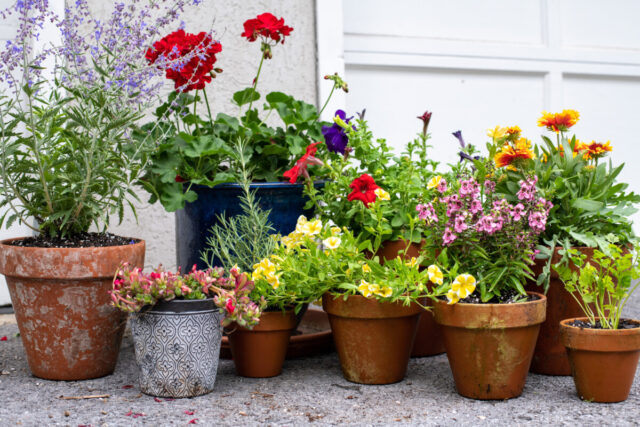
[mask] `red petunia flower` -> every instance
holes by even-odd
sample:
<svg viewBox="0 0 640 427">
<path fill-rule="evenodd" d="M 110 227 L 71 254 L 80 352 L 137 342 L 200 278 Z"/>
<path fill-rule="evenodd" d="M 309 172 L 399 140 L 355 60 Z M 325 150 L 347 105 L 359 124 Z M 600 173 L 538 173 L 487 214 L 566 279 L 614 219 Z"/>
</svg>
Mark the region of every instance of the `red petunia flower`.
<svg viewBox="0 0 640 427">
<path fill-rule="evenodd" d="M 367 174 L 363 174 L 358 178 L 354 179 L 352 183 L 348 186 L 354 190 L 347 196 L 348 201 L 359 200 L 363 202 L 366 207 L 371 203 L 373 203 L 376 199 L 375 190 L 379 188 L 371 176 Z"/>
<path fill-rule="evenodd" d="M 280 42 L 281 39 L 284 44 L 284 37 L 289 35 L 294 28 L 284 25 L 284 18 L 277 19 L 272 13 L 263 13 L 254 19 L 250 19 L 244 22 L 244 31 L 241 35 L 251 42 L 256 41 L 258 36 L 268 39 L 270 38 L 276 42 Z"/>
<path fill-rule="evenodd" d="M 213 40 L 211 35 L 205 32 L 194 34 L 186 33 L 181 29 L 168 35 L 156 42 L 147 51 L 145 57 L 150 64 L 157 64 L 159 68 L 164 69 L 166 77 L 174 81 L 174 89 L 179 92 L 186 92 L 196 89 L 204 89 L 205 85 L 210 82 L 212 78 L 211 73 L 213 69 L 213 65 L 216 61 L 216 54 L 222 51 L 221 43 Z"/>
<path fill-rule="evenodd" d="M 289 182 L 293 184 L 297 182 L 298 177 L 303 176 L 306 178 L 310 178 L 307 169 L 308 165 L 321 165 L 323 164 L 321 160 L 316 158 L 315 156 L 317 152 L 317 146 L 323 142 L 315 142 L 308 145 L 305 154 L 301 158 L 297 160 L 295 165 L 290 169 L 284 172 L 283 176 L 289 179 Z"/>
</svg>

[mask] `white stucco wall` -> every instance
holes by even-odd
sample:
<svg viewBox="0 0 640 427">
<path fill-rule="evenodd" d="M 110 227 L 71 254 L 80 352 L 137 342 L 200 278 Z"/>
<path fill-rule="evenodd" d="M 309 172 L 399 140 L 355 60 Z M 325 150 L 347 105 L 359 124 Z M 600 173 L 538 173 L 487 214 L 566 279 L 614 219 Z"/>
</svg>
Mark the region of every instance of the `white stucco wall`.
<svg viewBox="0 0 640 427">
<path fill-rule="evenodd" d="M 259 42 L 250 43 L 240 36 L 243 31 L 243 22 L 264 12 L 270 12 L 285 19 L 285 23 L 295 29 L 283 45 L 278 45 L 274 50 L 274 58 L 264 64 L 257 90 L 263 95 L 274 90 L 282 91 L 313 104 L 317 104 L 316 87 L 316 50 L 314 9 L 314 0 L 206 0 L 200 6 L 189 11 L 185 17 L 185 32 L 207 31 L 213 27 L 224 49 L 218 56 L 217 66 L 225 71 L 208 86 L 208 96 L 215 114 L 222 111 L 234 115 L 238 113 L 238 108 L 231 105 L 230 100 L 233 92 L 250 85 L 255 74 L 260 59 Z M 129 212 L 121 225 L 112 225 L 108 231 L 121 235 L 141 238 L 147 241 L 146 266 L 161 264 L 168 268 L 175 268 L 175 231 L 174 214 L 165 212 L 159 203 L 152 205 L 141 202 L 138 206 L 139 224 Z M 90 0 L 96 11 L 102 8 L 103 0 Z M 148 196 L 141 190 L 141 199 L 146 202 Z M 167 82 L 167 89 L 172 88 L 172 82 Z"/>
</svg>

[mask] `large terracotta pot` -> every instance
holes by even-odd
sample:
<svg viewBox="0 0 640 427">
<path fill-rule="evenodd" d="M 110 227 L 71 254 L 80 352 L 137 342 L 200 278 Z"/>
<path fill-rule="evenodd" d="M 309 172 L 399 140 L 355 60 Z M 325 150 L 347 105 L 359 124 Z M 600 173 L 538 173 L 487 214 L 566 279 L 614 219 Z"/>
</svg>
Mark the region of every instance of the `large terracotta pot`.
<svg viewBox="0 0 640 427">
<path fill-rule="evenodd" d="M 450 305 L 445 301 L 437 300 L 434 304 L 435 321 L 443 326 L 443 334 L 447 354 L 457 390 L 460 395 L 475 399 L 507 399 L 519 396 L 524 387 L 540 325 L 545 319 L 546 299 L 543 295 L 529 292 L 539 298 L 533 301 L 511 304 L 473 304 L 461 303 Z"/>
<path fill-rule="evenodd" d="M 561 340 L 559 324 L 561 320 L 582 316 L 583 312 L 579 305 L 574 298 L 565 288 L 557 273 L 552 268 L 549 288 L 546 294 L 547 298 L 547 316 L 545 321 L 541 326 L 530 370 L 534 373 L 549 375 L 571 375 L 571 369 L 565 348 Z M 532 268 L 535 278 L 540 274 L 544 265 L 549 260 L 536 260 L 536 265 Z M 527 291 L 541 292 L 542 288 L 532 282 L 525 287 Z M 590 259 L 593 254 L 593 248 L 577 247 L 581 252 L 587 254 Z M 556 248 L 553 254 L 552 263 L 560 262 L 561 256 L 557 251 L 561 248 Z"/>
<path fill-rule="evenodd" d="M 262 313 L 259 324 L 255 326 L 250 330 L 236 325 L 228 334 L 229 343 L 237 374 L 244 377 L 265 378 L 279 375 L 282 371 L 290 336 L 296 325 L 296 317 L 293 310 L 284 311 L 266 311 Z"/>
<path fill-rule="evenodd" d="M 400 303 L 381 302 L 358 295 L 349 296 L 345 301 L 343 296 L 336 299 L 330 294 L 325 294 L 322 301 L 324 310 L 328 313 L 335 343 L 344 376 L 348 381 L 364 384 L 387 384 L 401 381 L 405 376 L 417 328 L 419 316 L 423 310 L 416 304 L 405 306 Z"/>
<path fill-rule="evenodd" d="M 561 339 L 567 350 L 573 377 L 578 395 L 583 400 L 599 402 L 619 402 L 627 399 L 633 382 L 640 355 L 640 328 L 611 330 L 601 329 L 581 328 L 570 325 L 574 320 L 588 320 L 584 317 L 573 319 L 565 319 L 560 324 Z M 640 321 L 633 321 L 639 325 Z"/>
<path fill-rule="evenodd" d="M 432 356 L 444 353 L 445 351 L 441 328 L 435 321 L 432 312 L 424 310 L 420 316 L 418 327 L 411 356 L 416 357 Z M 402 239 L 394 241 L 384 241 L 377 253 L 382 263 L 387 260 L 397 258 L 399 251 L 405 251 L 404 258 L 418 257 L 420 254 L 420 245 L 412 242 L 407 249 L 406 241 Z M 432 299 L 425 299 L 422 303 L 426 306 L 432 306 Z"/>
<path fill-rule="evenodd" d="M 134 266 L 144 266 L 145 242 L 141 241 L 130 245 L 103 247 L 75 248 L 46 248 L 13 246 L 8 244 L 13 239 L 0 242 L 0 273 L 5 275 L 30 370 L 37 377 L 54 380 L 80 380 L 100 377 L 111 374 L 115 368 L 126 321 L 126 314 L 111 306 L 108 292 L 111 288 L 114 274 L 119 265 L 125 261 Z"/>
</svg>

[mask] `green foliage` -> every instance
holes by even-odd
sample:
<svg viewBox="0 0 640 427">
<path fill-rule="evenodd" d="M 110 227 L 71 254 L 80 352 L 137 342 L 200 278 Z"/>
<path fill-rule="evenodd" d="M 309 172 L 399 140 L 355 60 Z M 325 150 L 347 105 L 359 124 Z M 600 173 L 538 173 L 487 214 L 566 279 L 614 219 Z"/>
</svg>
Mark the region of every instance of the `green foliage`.
<svg viewBox="0 0 640 427">
<path fill-rule="evenodd" d="M 640 196 L 628 191 L 628 184 L 616 181 L 625 164 L 614 167 L 611 162 L 601 162 L 597 159 L 589 160 L 579 153 L 575 155 L 567 155 L 563 153 L 573 153 L 578 143 L 574 135 L 570 140 L 562 134 L 555 144 L 548 138 L 543 136 L 543 144 L 535 148 L 536 158 L 516 171 L 507 171 L 506 178 L 499 187 L 500 191 L 514 198 L 514 189 L 525 174 L 533 172 L 538 178 L 537 186 L 542 196 L 553 203 L 545 231 L 541 238 L 541 257 L 549 260 L 538 279 L 538 284 L 547 287 L 551 265 L 551 255 L 555 247 L 559 246 L 567 249 L 573 246 L 595 247 L 610 256 L 610 243 L 626 244 L 634 238 L 630 216 L 638 210 L 635 206 L 640 200 Z"/>
<path fill-rule="evenodd" d="M 424 191 L 424 184 L 434 175 L 437 163 L 429 158 L 427 152 L 429 148 L 427 134 L 421 134 L 406 146 L 404 152 L 399 156 L 394 156 L 391 148 L 384 139 L 374 139 L 366 121 L 361 119 L 356 121 L 354 130 L 351 126 L 346 126 L 351 152 L 348 156 L 328 152 L 325 164 L 328 179 L 323 188 L 319 190 L 309 185 L 304 188 L 310 199 L 307 208 L 314 206 L 323 219 L 334 221 L 337 225 L 347 228 L 364 241 L 371 240 L 372 245 L 369 249 L 377 248 L 381 241 L 403 239 L 414 242 L 420 242 L 421 238 L 420 230 L 415 227 L 415 208 Z M 366 206 L 359 200 L 350 201 L 346 198 L 352 190 L 349 185 L 364 173 L 370 175 L 378 185 L 389 194 L 390 200 Z"/>
<path fill-rule="evenodd" d="M 207 247 L 201 254 L 201 258 L 210 268 L 214 267 L 214 259 L 219 259 L 225 269 L 229 270 L 235 265 L 242 271 L 252 271 L 255 264 L 272 253 L 276 243 L 273 234 L 274 230 L 269 220 L 269 211 L 262 210 L 255 199 L 255 192 L 250 191 L 250 180 L 248 166 L 248 160 L 245 154 L 246 144 L 239 140 L 235 146 L 234 158 L 240 166 L 241 184 L 243 193 L 239 198 L 243 213 L 239 215 L 228 217 L 224 214 L 218 216 L 218 223 L 211 227 L 210 235 L 207 239 Z"/>
<path fill-rule="evenodd" d="M 0 208 L 8 208 L 7 212 L 0 220 L 0 225 L 9 226 L 16 221 L 31 226 L 26 220 L 33 217 L 37 223 L 35 230 L 53 237 L 63 237 L 87 231 L 92 224 L 105 229 L 113 215 L 122 220 L 127 205 L 135 212 L 132 201 L 138 200 L 131 187 L 137 180 L 145 161 L 148 140 L 144 138 L 132 143 L 130 134 L 141 115 L 140 108 L 122 104 L 122 93 L 117 90 L 104 90 L 105 80 L 104 76 L 95 83 L 68 87 L 58 78 L 47 81 L 40 81 L 23 87 L 23 101 L 0 95 L 0 191 L 3 196 L 0 200 Z"/>
<path fill-rule="evenodd" d="M 194 183 L 211 187 L 225 182 L 235 182 L 241 179 L 236 160 L 229 142 L 241 139 L 247 142 L 245 152 L 251 172 L 250 181 L 279 181 L 287 168 L 302 154 L 311 142 L 324 140 L 321 131 L 324 123 L 319 121 L 319 114 L 315 106 L 296 99 L 281 92 L 271 92 L 266 97 L 262 108 L 263 118 L 258 108 L 252 108 L 252 102 L 260 99 L 260 95 L 252 87 L 236 92 L 233 96 L 234 102 L 240 106 L 250 105 L 245 113 L 238 118 L 220 112 L 215 118 L 211 116 L 205 91 L 197 91 L 195 96 L 185 93 L 172 92 L 165 103 L 155 111 L 155 119 L 143 126 L 142 131 L 137 134 L 138 138 L 151 138 L 158 143 L 152 155 L 142 184 L 151 194 L 150 202 L 160 201 L 167 211 L 174 211 L 183 207 L 185 203 L 193 201 L 198 196 L 190 189 Z M 200 101 L 199 92 L 204 93 L 209 115 L 208 120 L 201 119 L 197 114 L 197 107 Z M 275 112 L 283 125 L 275 127 L 267 125 L 265 120 Z"/>
<path fill-rule="evenodd" d="M 629 299 L 640 283 L 640 268 L 638 264 L 638 253 L 627 250 L 623 247 L 612 244 L 608 246 L 608 253 L 595 249 L 592 258 L 588 260 L 587 255 L 575 249 L 567 250 L 568 264 L 557 263 L 552 267 L 557 271 L 567 290 L 576 300 L 591 324 L 595 326 L 598 321 L 603 329 L 618 329 L 619 324 L 623 309 Z"/>
</svg>

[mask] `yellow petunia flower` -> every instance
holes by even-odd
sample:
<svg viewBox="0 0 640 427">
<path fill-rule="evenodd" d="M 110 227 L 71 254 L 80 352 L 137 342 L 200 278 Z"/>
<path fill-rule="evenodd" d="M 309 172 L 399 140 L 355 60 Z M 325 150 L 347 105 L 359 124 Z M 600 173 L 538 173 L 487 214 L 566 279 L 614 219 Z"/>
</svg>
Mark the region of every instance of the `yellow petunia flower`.
<svg viewBox="0 0 640 427">
<path fill-rule="evenodd" d="M 379 286 L 375 284 L 372 284 L 364 280 L 361 280 L 361 284 L 358 286 L 358 290 L 364 297 L 368 298 L 379 290 Z"/>
<path fill-rule="evenodd" d="M 392 293 L 392 288 L 391 288 L 388 286 L 383 286 L 383 287 L 376 290 L 375 294 L 382 297 L 387 298 L 391 296 L 393 292 Z"/>
<path fill-rule="evenodd" d="M 431 178 L 427 185 L 427 189 L 432 189 L 438 187 L 438 186 L 443 178 L 440 176 L 435 176 Z"/>
<path fill-rule="evenodd" d="M 388 192 L 381 188 L 378 188 L 374 190 L 374 193 L 379 200 L 386 201 L 390 200 L 390 196 Z"/>
<path fill-rule="evenodd" d="M 341 228 L 336 226 L 332 226 L 330 229 L 331 232 L 333 236 L 336 236 L 342 234 L 342 232 Z"/>
<path fill-rule="evenodd" d="M 443 281 L 443 274 L 442 272 L 437 265 L 433 264 L 434 265 L 430 265 L 427 269 L 428 276 L 430 281 L 433 283 L 438 285 L 442 285 Z"/>
<path fill-rule="evenodd" d="M 411 257 L 411 259 L 407 261 L 405 261 L 405 264 L 410 267 L 414 267 L 418 265 L 418 259 L 415 257 Z"/>
<path fill-rule="evenodd" d="M 363 273 L 370 273 L 371 271 L 371 269 L 369 265 L 368 264 L 364 264 L 363 263 L 362 268 Z"/>
<path fill-rule="evenodd" d="M 296 226 L 294 233 L 303 234 L 303 229 L 304 225 L 308 222 L 307 218 L 303 215 L 300 215 L 297 221 Z"/>
<path fill-rule="evenodd" d="M 319 234 L 322 230 L 322 222 L 318 219 L 305 223 L 302 227 L 302 233 L 307 236 L 313 236 Z"/>
<path fill-rule="evenodd" d="M 327 248 L 332 250 L 337 248 L 339 247 L 341 243 L 341 239 L 339 237 L 333 236 L 323 240 L 323 246 Z"/>
<path fill-rule="evenodd" d="M 472 275 L 468 274 L 459 274 L 455 279 L 451 286 L 451 290 L 457 294 L 461 299 L 465 298 L 474 292 L 476 285 L 476 279 Z"/>
<path fill-rule="evenodd" d="M 459 301 L 460 297 L 451 289 L 447 292 L 446 296 L 448 300 L 448 304 L 453 305 L 451 304 L 455 304 Z"/>
</svg>

